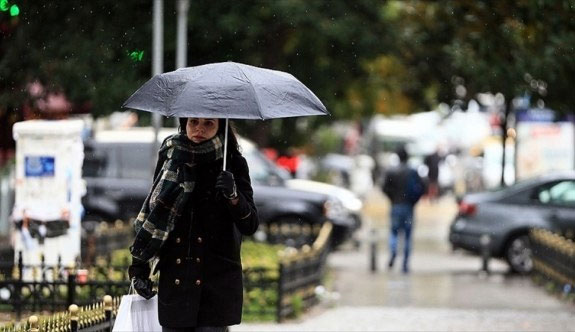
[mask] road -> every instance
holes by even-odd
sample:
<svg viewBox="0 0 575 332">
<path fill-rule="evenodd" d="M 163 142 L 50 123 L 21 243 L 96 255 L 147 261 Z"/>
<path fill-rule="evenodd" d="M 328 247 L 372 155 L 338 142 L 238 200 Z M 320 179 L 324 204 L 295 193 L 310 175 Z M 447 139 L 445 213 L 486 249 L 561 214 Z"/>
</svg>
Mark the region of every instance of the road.
<svg viewBox="0 0 575 332">
<path fill-rule="evenodd" d="M 269 323 L 262 324 L 246 323 L 230 328 L 234 331 L 575 331 L 575 306 L 558 299 L 533 284 L 530 278 L 510 274 L 505 262 L 494 260 L 489 262 L 490 274 L 480 272 L 481 260 L 477 257 L 457 252 L 452 252 L 447 241 L 449 223 L 456 212 L 456 205 L 452 197 L 446 197 L 435 203 L 421 201 L 416 208 L 416 221 L 410 274 L 406 275 L 400 272 L 400 264 L 396 264 L 396 269 L 389 271 L 386 266 L 387 258 L 388 201 L 378 191 L 374 191 L 366 198 L 364 210 L 365 224 L 358 234 L 361 241 L 359 249 L 349 245 L 330 255 L 328 262 L 330 270 L 326 285 L 329 290 L 320 305 L 298 319 L 281 324 Z M 370 272 L 370 240 L 377 237 L 378 249 L 377 272 Z"/>
</svg>

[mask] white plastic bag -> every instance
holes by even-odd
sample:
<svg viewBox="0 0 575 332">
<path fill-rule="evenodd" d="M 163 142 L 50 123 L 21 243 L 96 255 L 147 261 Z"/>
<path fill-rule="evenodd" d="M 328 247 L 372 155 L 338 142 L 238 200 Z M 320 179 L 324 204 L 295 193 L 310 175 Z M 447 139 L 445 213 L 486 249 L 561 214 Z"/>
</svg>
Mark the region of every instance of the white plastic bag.
<svg viewBox="0 0 575 332">
<path fill-rule="evenodd" d="M 158 312 L 158 296 L 156 295 L 148 300 L 137 294 L 133 294 L 132 287 L 130 289 L 129 295 L 123 295 L 113 327 L 113 332 L 144 331 L 162 331 L 162 327 L 159 323 Z"/>
</svg>

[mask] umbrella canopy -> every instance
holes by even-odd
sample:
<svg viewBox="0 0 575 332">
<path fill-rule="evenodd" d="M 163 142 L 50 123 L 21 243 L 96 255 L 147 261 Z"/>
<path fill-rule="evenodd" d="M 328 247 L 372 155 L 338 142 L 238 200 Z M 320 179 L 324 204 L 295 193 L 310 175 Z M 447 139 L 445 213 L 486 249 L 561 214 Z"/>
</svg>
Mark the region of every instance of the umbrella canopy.
<svg viewBox="0 0 575 332">
<path fill-rule="evenodd" d="M 268 119 L 329 114 L 323 104 L 304 84 L 288 73 L 231 62 L 223 62 L 179 69 L 155 76 L 138 89 L 122 106 L 126 108 L 154 112 L 170 117 L 228 118 L 233 119 Z"/>
</svg>

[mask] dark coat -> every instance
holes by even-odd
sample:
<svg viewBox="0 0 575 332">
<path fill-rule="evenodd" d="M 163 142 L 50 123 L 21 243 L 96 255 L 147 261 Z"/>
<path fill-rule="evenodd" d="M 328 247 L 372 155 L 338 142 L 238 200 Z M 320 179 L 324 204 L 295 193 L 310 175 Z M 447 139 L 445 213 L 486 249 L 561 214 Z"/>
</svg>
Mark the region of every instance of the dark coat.
<svg viewBox="0 0 575 332">
<path fill-rule="evenodd" d="M 159 318 L 161 326 L 170 327 L 223 326 L 239 324 L 241 320 L 243 295 L 242 267 L 240 257 L 240 248 L 243 235 L 251 235 L 256 231 L 259 223 L 254 201 L 246 160 L 241 155 L 237 154 L 228 160 L 228 168 L 234 175 L 240 202 L 235 206 L 215 191 L 216 179 L 222 169 L 222 160 L 206 165 L 198 166 L 197 181 L 192 196 L 192 201 L 186 206 L 184 215 L 178 220 L 161 250 L 157 267 L 160 273 L 158 294 L 159 298 Z"/>
<path fill-rule="evenodd" d="M 408 181 L 409 176 L 414 172 L 407 164 L 403 163 L 398 166 L 400 167 L 393 168 L 386 173 L 383 185 L 382 190 L 388 197 L 392 204 L 415 204 L 409 201 L 407 193 Z M 416 180 L 419 185 L 425 188 L 425 185 L 422 179 L 415 172 Z"/>
</svg>

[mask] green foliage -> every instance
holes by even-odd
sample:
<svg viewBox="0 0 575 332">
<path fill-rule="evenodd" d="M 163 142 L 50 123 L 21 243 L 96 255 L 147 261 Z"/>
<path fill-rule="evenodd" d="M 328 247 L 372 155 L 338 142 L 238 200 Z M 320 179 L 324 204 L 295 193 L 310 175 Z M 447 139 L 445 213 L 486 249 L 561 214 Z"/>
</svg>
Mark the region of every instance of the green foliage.
<svg viewBox="0 0 575 332">
<path fill-rule="evenodd" d="M 300 316 L 303 312 L 304 306 L 303 296 L 296 294 L 291 297 L 291 304 L 293 311 L 292 316 L 296 318 Z"/>
<path fill-rule="evenodd" d="M 241 256 L 243 268 L 264 268 L 277 269 L 279 265 L 279 258 L 278 253 L 286 247 L 278 244 L 274 245 L 260 242 L 246 241 L 242 243 Z"/>
<path fill-rule="evenodd" d="M 398 33 L 397 48 L 393 51 L 410 70 L 409 79 L 416 82 L 417 91 L 423 92 L 428 87 L 435 86 L 438 101 L 451 102 L 457 98 L 468 100 L 480 92 L 503 93 L 507 100 L 525 93 L 541 98 L 551 107 L 563 111 L 571 111 L 575 98 L 571 92 L 573 86 L 568 83 L 575 73 L 575 49 L 564 47 L 575 42 L 575 22 L 572 18 L 575 11 L 573 1 L 526 1 L 504 2 L 466 1 L 407 1 L 397 4 L 399 8 L 396 18 Z M 454 87 L 459 84 L 464 85 L 467 91 L 465 95 L 457 96 Z"/>
<path fill-rule="evenodd" d="M 127 249 L 122 249 L 118 250 L 113 250 L 110 256 L 110 264 L 113 266 L 126 266 L 130 264 L 131 262 L 131 255 L 129 250 Z"/>
<path fill-rule="evenodd" d="M 456 99 L 468 100 L 480 92 L 502 92 L 508 99 L 525 92 L 544 100 L 548 106 L 566 112 L 572 111 L 575 100 L 571 81 L 575 73 L 575 50 L 569 46 L 575 44 L 575 4 L 569 0 L 545 1 L 425 1 L 421 0 L 389 1 L 366 0 L 344 1 L 225 1 L 195 0 L 190 2 L 188 26 L 188 66 L 229 60 L 291 72 L 319 96 L 333 116 L 277 120 L 265 123 L 244 121 L 237 122 L 243 134 L 261 144 L 281 149 L 305 143 L 309 138 L 309 132 L 328 122 L 341 119 L 362 119 L 376 113 L 409 113 L 433 108 L 440 102 L 452 103 Z M 36 99 L 27 92 L 28 83 L 38 80 L 50 91 L 64 92 L 77 108 L 91 109 L 95 116 L 108 114 L 119 109 L 123 101 L 150 77 L 152 28 L 152 3 L 144 1 L 112 1 L 82 2 L 64 0 L 53 2 L 22 2 L 17 17 L 3 11 L 0 20 L 2 41 L 0 47 L 0 105 L 7 110 L 21 110 L 23 105 L 35 105 Z M 165 71 L 175 70 L 175 1 L 165 2 Z M 467 94 L 456 95 L 455 86 L 465 85 Z M 0 7 L 9 11 L 11 3 L 3 0 Z"/>
<path fill-rule="evenodd" d="M 259 288 L 255 287 L 244 293 L 243 311 L 242 318 L 243 321 L 271 321 L 276 319 L 276 306 L 278 299 L 277 288 Z"/>
<path fill-rule="evenodd" d="M 318 129 L 313 135 L 313 139 L 309 143 L 312 147 L 314 154 L 318 156 L 323 156 L 330 152 L 337 152 L 341 150 L 342 143 L 342 139 L 331 127 L 327 126 L 323 126 Z"/>
<path fill-rule="evenodd" d="M 46 91 L 64 92 L 76 107 L 91 107 L 95 115 L 108 114 L 119 109 L 122 102 L 149 77 L 150 70 L 149 63 L 142 62 L 135 63 L 125 55 L 125 49 L 142 49 L 149 50 L 151 45 L 151 9 L 148 3 L 136 1 L 117 1 L 80 2 L 67 0 L 54 2 L 37 2 L 29 1 L 22 4 L 20 15 L 16 17 L 0 16 L 0 23 L 8 27 L 3 33 L 0 49 L 2 56 L 0 60 L 0 104 L 5 107 L 20 109 L 23 104 L 33 104 L 36 100 L 27 93 L 27 85 L 36 80 L 44 84 Z"/>
</svg>

